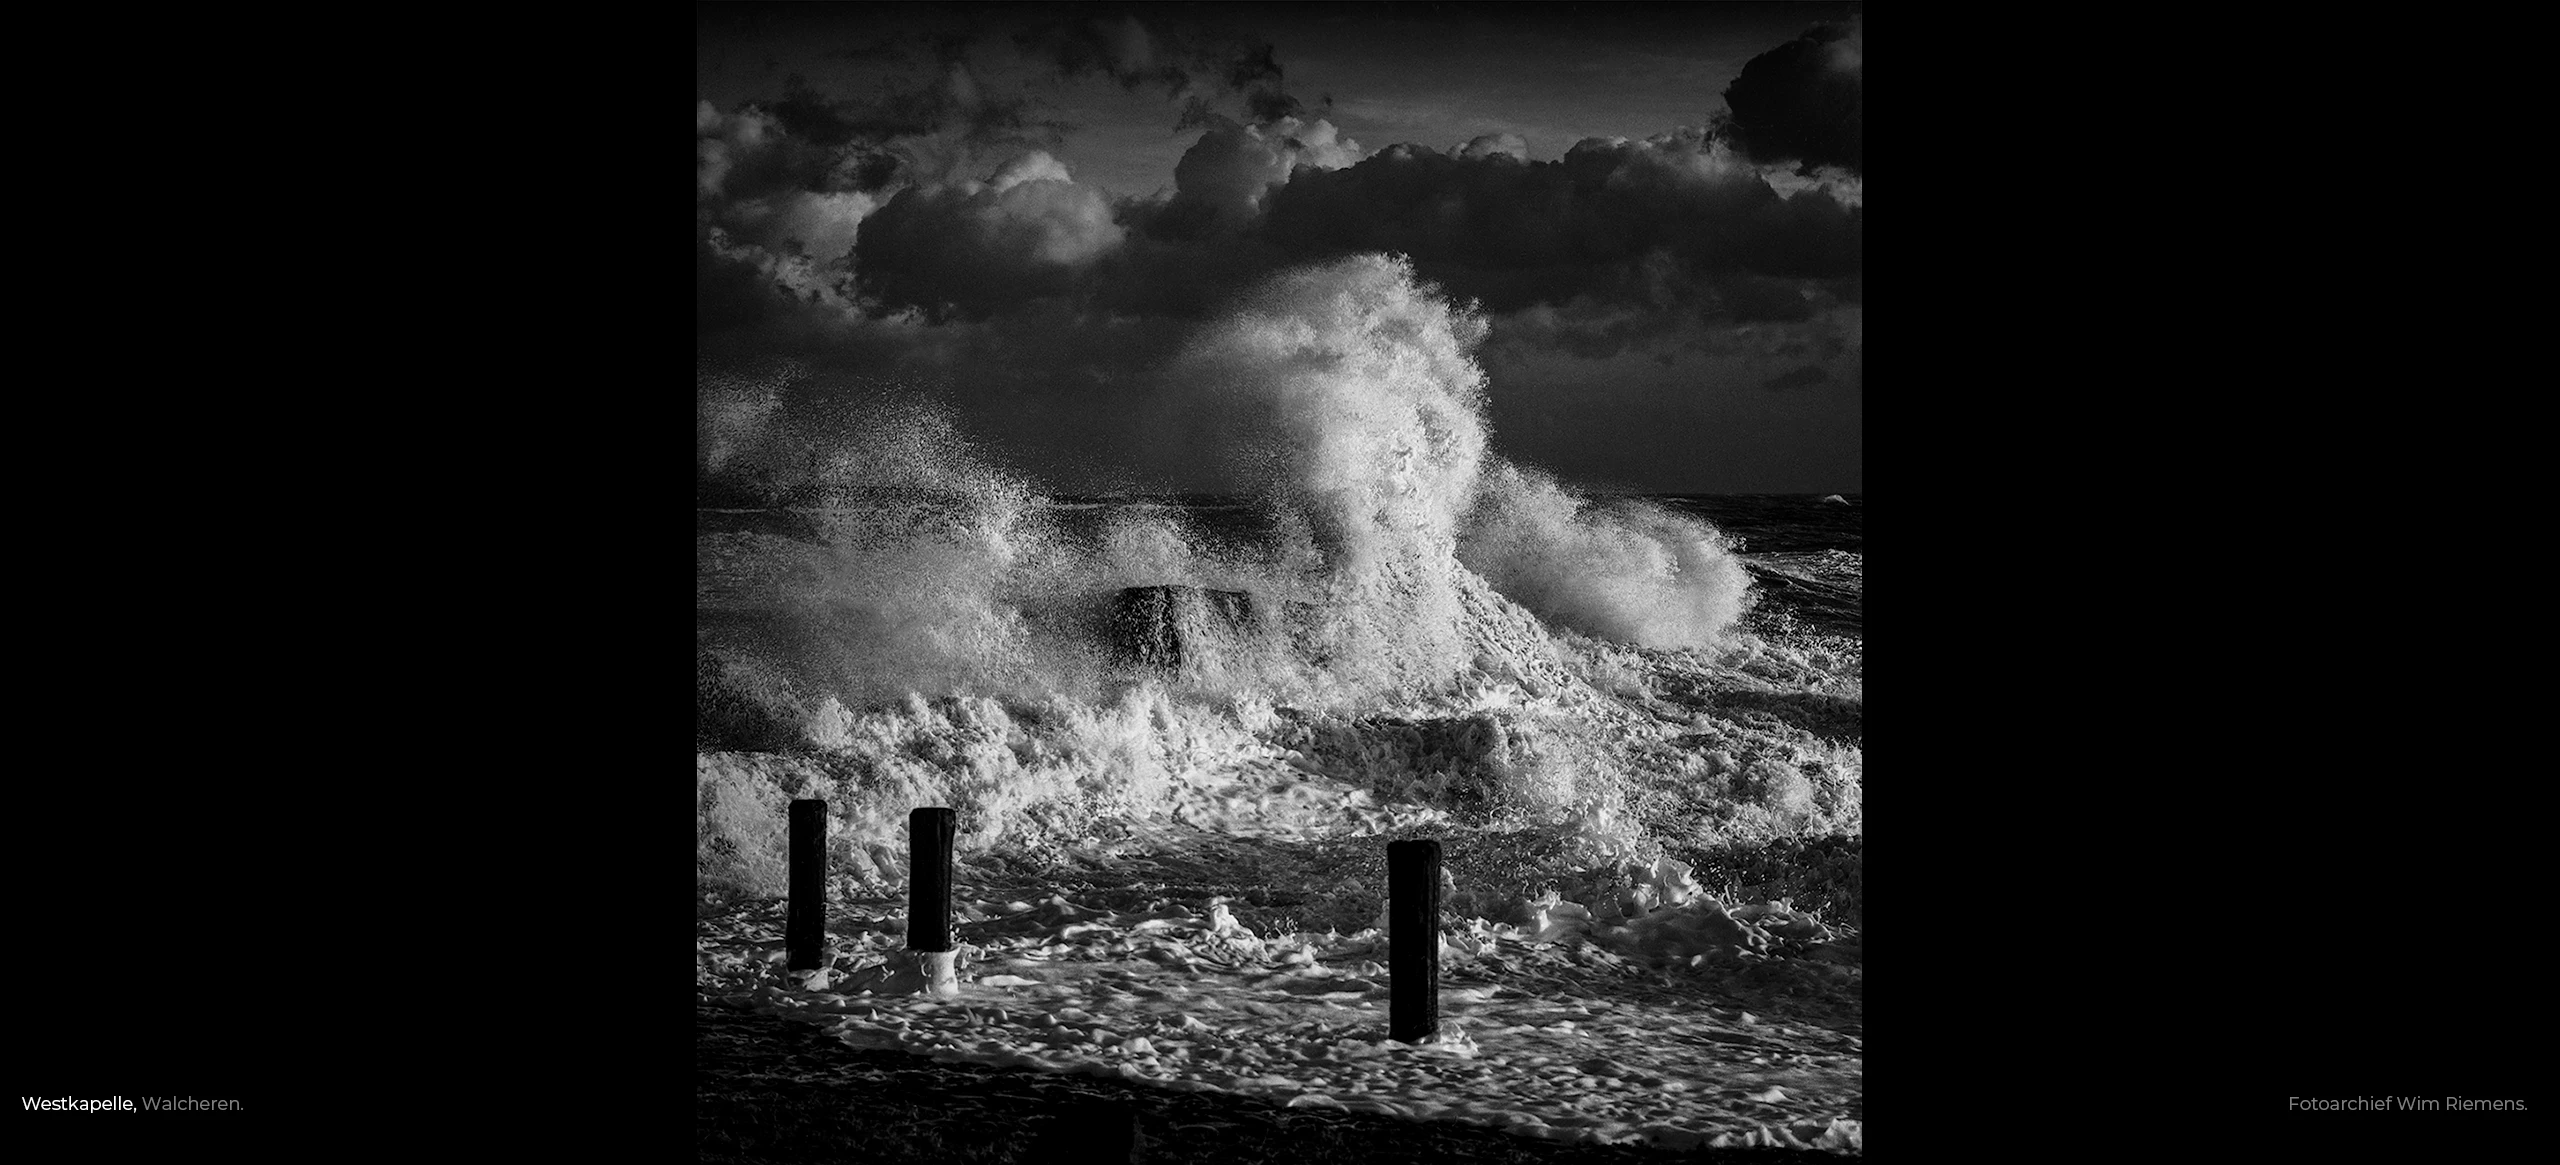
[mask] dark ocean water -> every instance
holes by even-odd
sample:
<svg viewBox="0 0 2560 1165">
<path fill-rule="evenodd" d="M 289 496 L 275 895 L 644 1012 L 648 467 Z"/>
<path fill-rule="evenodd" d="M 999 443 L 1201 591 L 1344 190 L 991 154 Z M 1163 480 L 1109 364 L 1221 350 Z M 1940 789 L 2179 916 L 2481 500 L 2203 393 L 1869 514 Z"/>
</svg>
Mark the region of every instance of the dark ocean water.
<svg viewBox="0 0 2560 1165">
<path fill-rule="evenodd" d="M 1649 499 L 1704 519 L 1739 542 L 1737 550 L 1763 554 L 1819 552 L 1833 550 L 1860 553 L 1862 546 L 1862 495 L 1741 494 L 1737 495 L 1651 494 Z"/>
<path fill-rule="evenodd" d="M 1783 611 L 1811 630 L 1862 639 L 1862 499 L 1860 495 L 1660 495 L 1650 499 L 1706 521 L 1728 536 L 1752 573 L 1763 612 Z"/>
</svg>

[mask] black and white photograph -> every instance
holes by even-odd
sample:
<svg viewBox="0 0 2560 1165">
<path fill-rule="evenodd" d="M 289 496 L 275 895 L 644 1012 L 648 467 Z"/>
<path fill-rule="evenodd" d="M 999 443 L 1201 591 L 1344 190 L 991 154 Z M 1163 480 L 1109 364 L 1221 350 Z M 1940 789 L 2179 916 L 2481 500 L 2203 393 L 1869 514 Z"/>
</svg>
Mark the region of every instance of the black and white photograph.
<svg viewBox="0 0 2560 1165">
<path fill-rule="evenodd" d="M 696 1146 L 699 1161 L 1624 1161 L 1855 1156 L 1863 1153 L 1863 5 L 1841 4 L 913 5 L 701 4 L 695 40 Z"/>
</svg>

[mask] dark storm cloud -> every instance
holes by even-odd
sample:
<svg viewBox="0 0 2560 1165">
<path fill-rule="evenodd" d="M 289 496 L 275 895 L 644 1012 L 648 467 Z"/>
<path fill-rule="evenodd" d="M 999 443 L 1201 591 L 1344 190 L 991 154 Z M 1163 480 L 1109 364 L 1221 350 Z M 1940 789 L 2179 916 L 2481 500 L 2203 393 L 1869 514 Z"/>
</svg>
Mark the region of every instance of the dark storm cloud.
<svg viewBox="0 0 2560 1165">
<path fill-rule="evenodd" d="M 823 262 L 791 249 L 773 250 L 732 238 L 715 226 L 696 239 L 697 337 L 702 343 L 727 334 L 753 337 L 752 343 L 790 347 L 839 342 L 854 311 L 849 276 L 842 262 Z"/>
<path fill-rule="evenodd" d="M 1330 123 L 1289 120 L 1250 126 L 1219 118 L 1221 124 L 1202 135 L 1176 167 L 1176 193 L 1165 201 L 1126 199 L 1112 202 L 1036 154 L 1039 183 L 1001 191 L 965 184 L 909 187 L 863 223 L 857 259 L 861 294 L 875 313 L 915 308 L 933 320 L 980 319 L 1034 299 L 1067 297 L 1101 312 L 1196 319 L 1241 288 L 1301 258 L 1253 229 L 1268 195 L 1296 175 L 1352 164 L 1360 157 L 1358 143 L 1340 138 Z"/>
<path fill-rule="evenodd" d="M 1331 113 L 1332 99 L 1330 93 L 1311 106 L 1275 87 L 1248 91 L 1243 104 L 1249 118 L 1241 122 L 1222 111 L 1217 102 L 1201 96 L 1190 97 L 1174 127 L 1177 133 L 1200 128 L 1216 128 L 1241 124 L 1265 124 L 1294 119 L 1323 119 Z"/>
<path fill-rule="evenodd" d="M 1128 91 L 1156 85 L 1176 93 L 1191 85 L 1191 71 L 1168 54 L 1160 54 L 1156 40 L 1134 15 L 1123 14 L 1117 18 L 1072 19 L 1049 22 L 1016 34 L 1013 42 L 1024 54 L 1049 59 L 1062 77 L 1071 79 L 1096 74 L 1104 75 Z"/>
<path fill-rule="evenodd" d="M 1611 358 L 1630 346 L 1646 344 L 1678 335 L 1684 322 L 1678 314 L 1645 308 L 1610 304 L 1588 294 L 1561 305 L 1537 304 L 1495 320 L 1490 343 L 1495 349 L 1560 351 L 1585 359 L 1595 360 Z"/>
<path fill-rule="evenodd" d="M 1244 235 L 1211 240 L 1192 235 L 1157 237 L 1150 226 L 1168 213 L 1165 204 L 1135 203 L 1122 206 L 1122 221 L 1129 227 L 1121 246 L 1102 259 L 1088 274 L 1094 308 L 1124 315 L 1196 320 L 1220 311 L 1237 293 L 1290 263 L 1292 256 L 1266 241 Z"/>
<path fill-rule="evenodd" d="M 1800 162 L 1808 167 L 1837 166 L 1862 174 L 1862 23 L 1819 25 L 1797 39 L 1751 59 L 1723 95 L 1729 110 L 1720 130 L 1754 160 Z"/>
<path fill-rule="evenodd" d="M 909 46 L 903 44 L 896 38 L 882 38 L 844 47 L 822 54 L 824 58 L 842 60 L 859 64 L 875 63 L 895 65 L 909 64 L 913 59 Z"/>
<path fill-rule="evenodd" d="M 1746 272 L 1730 274 L 1714 280 L 1702 312 L 1707 318 L 1737 324 L 1765 322 L 1801 322 L 1812 318 L 1814 310 L 1809 293 L 1789 280 L 1767 278 Z"/>
<path fill-rule="evenodd" d="M 860 223 L 856 282 L 862 293 L 883 308 L 915 307 L 937 322 L 953 318 L 982 319 L 1005 306 L 1072 293 L 1083 270 L 1120 243 L 1125 233 L 1100 191 L 1076 184 L 1066 169 L 1042 152 L 1016 159 L 983 183 L 914 186 L 904 189 Z"/>
<path fill-rule="evenodd" d="M 1256 126 L 1227 121 L 1203 133 L 1178 163 L 1168 199 L 1112 201 L 1036 151 L 983 180 L 910 184 L 874 206 L 804 194 L 731 210 L 723 221 L 733 240 L 800 255 L 803 267 L 771 260 L 777 279 L 797 274 L 797 301 L 861 303 L 874 316 L 914 308 L 931 321 L 980 320 L 1033 301 L 1057 299 L 1124 314 L 1195 318 L 1244 286 L 1284 267 L 1356 253 L 1406 254 L 1424 277 L 1498 315 L 1498 335 L 1598 359 L 1666 337 L 1690 323 L 1728 325 L 1809 320 L 1817 297 L 1851 298 L 1861 262 L 1862 210 L 1818 183 L 1781 196 L 1754 165 L 1695 129 L 1639 141 L 1589 139 L 1557 161 L 1526 161 L 1518 142 L 1487 134 L 1452 154 L 1405 144 L 1367 155 L 1326 122 L 1288 118 Z"/>
<path fill-rule="evenodd" d="M 973 159 L 991 152 L 1014 152 L 1056 142 L 1070 126 L 1037 116 L 1030 99 L 993 97 L 947 41 L 926 46 L 945 60 L 936 76 L 891 84 L 863 99 L 830 96 L 791 76 L 779 97 L 757 100 L 725 114 L 706 101 L 697 103 L 698 329 L 747 326 L 773 315 L 797 329 L 811 306 L 841 313 L 852 310 L 857 230 L 864 218 L 901 190 L 948 181 Z M 988 230 L 962 232 L 963 267 L 985 262 Z M 1058 281 L 1043 277 L 1021 285 L 1015 294 L 1044 294 L 1060 289 Z M 1023 217 L 1010 206 L 992 211 L 985 225 L 1000 228 Z M 769 285 L 756 295 L 744 288 L 758 278 Z"/>
<path fill-rule="evenodd" d="M 778 191 L 824 189 L 837 184 L 832 177 L 844 159 L 843 152 L 794 137 L 781 120 L 769 112 L 752 106 L 730 114 L 722 114 L 707 101 L 697 103 L 697 203 L 711 203 L 754 198 Z"/>
<path fill-rule="evenodd" d="M 796 74 L 779 91 L 724 111 L 702 101 L 697 110 L 698 326 L 731 329 L 776 313 L 798 328 L 808 308 L 879 314 L 914 308 L 931 320 L 976 319 L 1031 300 L 1090 293 L 1095 285 L 1080 277 L 1121 238 L 1115 218 L 1151 217 L 1157 208 L 1130 203 L 1115 214 L 1097 191 L 1071 185 L 987 190 L 986 160 L 1042 158 L 1074 128 L 1030 96 L 997 94 L 970 65 L 973 54 L 1005 45 L 1069 78 L 1100 75 L 1130 91 L 1159 87 L 1223 140 L 1241 131 L 1219 104 L 1240 94 L 1245 110 L 1269 122 L 1303 106 L 1282 90 L 1283 72 L 1270 42 L 1181 20 L 1142 21 L 1132 13 L 1082 13 L 1028 25 L 1004 10 L 915 11 L 889 16 L 890 34 L 847 46 L 826 56 L 924 70 L 860 95 L 823 91 Z M 1162 287 L 1225 286 L 1249 277 L 1234 260 L 1255 248 L 1228 248 L 1216 262 L 1186 261 L 1158 247 L 1114 265 L 1116 273 L 1150 271 L 1173 277 L 1099 298 L 1113 305 L 1167 306 Z M 1327 139 L 1308 147 L 1292 142 L 1261 162 L 1265 180 L 1286 181 L 1291 161 L 1315 152 L 1340 165 L 1357 157 Z M 767 18 L 788 21 L 807 14 L 783 8 Z M 1061 168 L 1037 178 L 1070 183 Z"/>
<path fill-rule="evenodd" d="M 1518 133 L 1503 132 L 1477 136 L 1459 149 L 1458 156 L 1463 159 L 1477 160 L 1496 155 L 1504 155 L 1524 163 L 1529 161 L 1527 143 Z"/>
<path fill-rule="evenodd" d="M 1036 22 L 1009 34 L 1011 46 L 1027 58 L 1048 64 L 1064 80 L 1100 76 L 1130 92 L 1154 89 L 1183 104 L 1175 129 L 1189 129 L 1226 116 L 1218 109 L 1221 98 L 1240 95 L 1246 116 L 1259 123 L 1305 112 L 1308 107 L 1285 91 L 1285 73 L 1272 43 L 1254 34 L 1189 19 L 1152 14 L 1143 21 L 1134 12 L 1098 9 Z M 973 44 L 981 35 L 974 30 L 962 35 L 963 43 Z"/>
<path fill-rule="evenodd" d="M 791 307 L 791 300 L 766 275 L 751 264 L 739 262 L 723 253 L 712 239 L 696 239 L 697 332 L 705 333 L 731 330 L 754 324 Z"/>
<path fill-rule="evenodd" d="M 1331 123 L 1287 118 L 1250 126 L 1213 114 L 1209 129 L 1188 149 L 1175 167 L 1175 193 L 1148 225 L 1157 237 L 1194 239 L 1249 231 L 1263 214 L 1273 192 L 1304 167 L 1320 172 L 1356 164 L 1362 154 L 1357 142 L 1341 138 Z"/>
<path fill-rule="evenodd" d="M 1296 98 L 1276 88 L 1254 90 L 1247 96 L 1247 110 L 1256 122 L 1265 122 L 1295 117 L 1307 111 L 1306 107 Z"/>
<path fill-rule="evenodd" d="M 1054 144 L 1074 128 L 1069 122 L 1037 116 L 1031 99 L 991 97 L 964 62 L 950 62 L 931 80 L 893 86 L 869 98 L 831 98 L 808 87 L 799 77 L 789 78 L 783 98 L 756 106 L 773 117 L 796 142 L 862 158 L 867 172 L 852 176 L 840 169 L 830 177 L 840 182 L 853 177 L 856 189 L 874 190 L 917 169 L 913 140 L 943 137 L 961 148 L 975 151 Z M 892 159 L 896 164 L 882 169 L 876 159 Z"/>
<path fill-rule="evenodd" d="M 750 102 L 725 114 L 706 101 L 697 103 L 697 202 L 702 220 L 736 227 L 735 208 L 799 193 L 877 192 L 903 182 L 947 177 L 973 157 L 994 151 L 1017 151 L 1054 144 L 1071 126 L 1035 116 L 1028 99 L 991 99 L 965 64 L 954 63 L 932 80 L 891 86 L 865 99 L 835 98 L 814 90 L 797 76 L 787 79 L 781 97 Z"/>
<path fill-rule="evenodd" d="M 1830 373 L 1820 366 L 1810 365 L 1765 380 L 1760 387 L 1773 392 L 1781 392 L 1824 382 L 1830 379 Z"/>
<path fill-rule="evenodd" d="M 1144 22 L 1131 12 L 1113 14 L 1079 15 L 1041 22 L 1012 35 L 1012 43 L 1024 55 L 1050 63 L 1065 79 L 1102 75 L 1129 92 L 1151 87 L 1163 89 L 1168 97 L 1184 97 L 1203 89 L 1253 93 L 1280 89 L 1284 74 L 1271 43 L 1247 34 L 1213 30 L 1177 21 Z"/>
<path fill-rule="evenodd" d="M 1774 282 L 1852 276 L 1861 266 L 1862 212 L 1818 188 L 1781 196 L 1749 164 L 1692 130 L 1639 142 L 1587 139 L 1558 161 L 1536 162 L 1482 138 L 1454 157 L 1414 145 L 1397 145 L 1337 171 L 1300 169 L 1266 194 L 1258 230 L 1292 256 L 1309 259 L 1371 250 L 1405 254 L 1431 279 L 1500 313 L 1592 295 L 1605 302 L 1666 308 L 1685 303 L 1740 319 L 1799 318 L 1792 290 Z"/>
</svg>

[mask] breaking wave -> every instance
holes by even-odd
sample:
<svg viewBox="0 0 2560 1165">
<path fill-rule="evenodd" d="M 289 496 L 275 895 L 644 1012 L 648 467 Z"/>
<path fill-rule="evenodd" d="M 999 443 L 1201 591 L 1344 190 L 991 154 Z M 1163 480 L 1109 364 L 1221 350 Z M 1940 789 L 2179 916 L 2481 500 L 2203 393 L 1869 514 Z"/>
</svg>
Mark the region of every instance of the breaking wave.
<svg viewBox="0 0 2560 1165">
<path fill-rule="evenodd" d="M 743 580 L 706 605 L 699 675 L 705 859 L 736 864 L 773 848 L 765 827 L 786 785 L 739 751 L 798 752 L 850 788 L 845 829 L 886 862 L 908 805 L 942 803 L 980 814 L 963 849 L 1073 837 L 1099 817 L 1142 811 L 1167 772 L 1202 759 L 1285 745 L 1370 787 L 1421 792 L 1456 806 L 1580 822 L 1604 851 L 1636 854 L 1642 815 L 1626 811 L 1635 769 L 1671 763 L 1630 730 L 1637 708 L 1693 691 L 1753 608 L 1750 577 L 1718 530 L 1641 500 L 1595 499 L 1493 452 L 1476 349 L 1488 328 L 1469 306 L 1450 303 L 1399 258 L 1369 255 L 1292 271 L 1270 280 L 1203 328 L 1162 373 L 1160 392 L 1190 423 L 1195 455 L 1251 504 L 1251 522 L 1211 531 L 1182 509 L 1055 505 L 1032 483 L 991 464 L 923 394 L 841 383 L 798 363 L 702 375 L 700 467 L 738 494 L 813 515 L 800 537 L 723 534 L 704 570 Z M 1854 814 L 1855 756 L 1835 749 L 1686 763 L 1707 780 L 1729 768 L 1755 775 L 1733 786 L 1769 823 L 1840 822 Z M 1831 777 L 1820 809 L 1796 763 Z"/>
</svg>

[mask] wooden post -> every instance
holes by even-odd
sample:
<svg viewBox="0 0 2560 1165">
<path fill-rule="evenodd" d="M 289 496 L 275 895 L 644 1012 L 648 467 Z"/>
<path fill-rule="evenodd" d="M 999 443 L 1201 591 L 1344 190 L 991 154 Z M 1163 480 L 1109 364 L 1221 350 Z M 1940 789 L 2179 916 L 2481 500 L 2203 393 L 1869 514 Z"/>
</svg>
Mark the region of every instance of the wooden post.
<svg viewBox="0 0 2560 1165">
<path fill-rule="evenodd" d="M 911 810 L 909 826 L 910 856 L 910 906 L 908 920 L 907 949 L 918 952 L 953 952 L 951 921 L 953 876 L 953 842 L 956 831 L 955 811 L 946 807 L 925 807 Z"/>
<path fill-rule="evenodd" d="M 786 942 L 789 971 L 811 971 L 821 967 L 825 920 L 824 886 L 826 802 L 815 799 L 794 799 L 789 806 L 788 873 L 788 900 L 786 910 Z"/>
<path fill-rule="evenodd" d="M 1435 839 L 1419 839 L 1388 843 L 1389 878 L 1390 990 L 1390 1038 L 1412 1044 L 1431 1037 L 1438 1031 L 1437 930 L 1441 901 L 1441 843 Z"/>
</svg>

